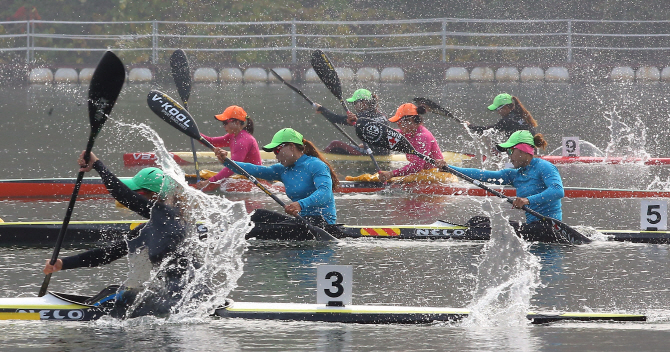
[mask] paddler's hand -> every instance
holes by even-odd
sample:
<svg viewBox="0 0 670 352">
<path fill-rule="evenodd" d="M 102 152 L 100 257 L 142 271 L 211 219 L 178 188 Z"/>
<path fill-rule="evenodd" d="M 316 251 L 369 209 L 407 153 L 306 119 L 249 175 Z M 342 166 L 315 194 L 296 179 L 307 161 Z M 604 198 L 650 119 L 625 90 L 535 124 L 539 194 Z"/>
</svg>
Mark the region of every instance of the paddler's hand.
<svg viewBox="0 0 670 352">
<path fill-rule="evenodd" d="M 301 207 L 299 203 L 297 202 L 293 202 L 285 206 L 285 212 L 290 215 L 295 216 L 299 215 L 300 210 L 301 212 Z"/>
<path fill-rule="evenodd" d="M 435 165 L 437 168 L 441 168 L 447 166 L 447 162 L 446 161 L 442 159 L 437 159 L 439 160 L 435 160 Z"/>
<path fill-rule="evenodd" d="M 352 113 L 351 111 L 347 111 L 347 123 L 352 126 L 356 125 L 357 121 L 357 117 L 356 114 Z"/>
<path fill-rule="evenodd" d="M 316 114 L 317 113 L 321 114 L 322 112 L 322 106 L 320 104 L 316 103 L 315 102 L 313 106 L 314 106 L 316 110 Z"/>
<path fill-rule="evenodd" d="M 201 190 L 207 186 L 211 183 L 207 180 L 201 180 L 195 184 L 195 188 Z"/>
<path fill-rule="evenodd" d="M 85 151 L 84 152 L 83 150 L 78 159 L 78 163 L 80 167 L 80 172 L 87 172 L 92 170 L 93 166 L 94 163 L 98 160 L 99 160 L 95 155 L 94 153 L 90 152 L 89 157 L 89 162 L 87 165 L 84 159 Z"/>
<path fill-rule="evenodd" d="M 378 177 L 381 183 L 382 182 L 386 182 L 392 178 L 392 172 L 390 171 L 379 171 L 378 173 Z"/>
<path fill-rule="evenodd" d="M 228 157 L 228 153 L 226 150 L 217 147 L 213 150 L 215 154 L 219 161 L 223 163 Z"/>
<path fill-rule="evenodd" d="M 513 202 L 513 207 L 517 209 L 522 209 L 524 205 L 528 205 L 529 204 L 529 200 L 527 198 L 517 197 Z"/>
<path fill-rule="evenodd" d="M 61 259 L 57 259 L 54 265 L 50 265 L 50 259 L 48 259 L 42 272 L 46 275 L 62 270 L 63 263 Z"/>
</svg>

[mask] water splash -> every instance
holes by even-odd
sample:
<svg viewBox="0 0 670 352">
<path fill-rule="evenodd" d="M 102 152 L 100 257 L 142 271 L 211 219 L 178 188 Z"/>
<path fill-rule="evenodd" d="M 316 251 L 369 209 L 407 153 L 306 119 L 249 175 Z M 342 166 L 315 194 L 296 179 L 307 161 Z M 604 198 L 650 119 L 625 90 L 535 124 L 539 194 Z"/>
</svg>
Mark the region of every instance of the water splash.
<svg viewBox="0 0 670 352">
<path fill-rule="evenodd" d="M 611 111 L 605 112 L 604 117 L 609 124 L 607 126 L 610 131 L 610 140 L 605 150 L 607 156 L 618 156 L 648 158 L 650 155 L 645 151 L 647 129 L 639 113 L 633 114 L 629 119 L 625 118 L 621 112 L 614 106 Z"/>
<path fill-rule="evenodd" d="M 509 205 L 504 200 L 496 198 L 487 198 L 483 208 L 491 220 L 491 238 L 482 249 L 482 258 L 479 264 L 475 287 L 472 294 L 474 302 L 470 304 L 471 315 L 463 322 L 467 326 L 516 326 L 528 324 L 526 316 L 530 306 L 530 301 L 536 290 L 540 285 L 540 260 L 529 252 L 530 244 L 519 238 L 509 224 L 508 218 L 503 215 L 502 206 Z"/>
<path fill-rule="evenodd" d="M 188 257 L 194 259 L 189 261 L 187 269 L 190 275 L 185 275 L 181 299 L 171 308 L 172 313 L 166 322 L 187 322 L 200 321 L 207 318 L 215 308 L 223 304 L 228 294 L 237 286 L 237 282 L 243 272 L 243 263 L 242 256 L 246 248 L 245 234 L 251 229 L 250 220 L 243 202 L 233 202 L 223 197 L 208 195 L 191 187 L 186 183 L 183 170 L 176 164 L 166 149 L 162 140 L 153 129 L 144 124 L 136 125 L 116 122 L 119 128 L 130 129 L 132 134 L 139 134 L 154 144 L 157 157 L 157 164 L 181 187 L 175 187 L 181 202 L 188 205 L 182 209 L 185 222 L 189 224 L 197 224 L 189 227 L 188 234 L 180 249 Z M 157 267 L 153 268 L 147 287 L 154 287 L 175 257 L 168 257 Z M 138 298 L 152 294 L 152 289 L 145 289 Z M 208 233 L 204 236 L 198 231 L 206 228 Z"/>
</svg>

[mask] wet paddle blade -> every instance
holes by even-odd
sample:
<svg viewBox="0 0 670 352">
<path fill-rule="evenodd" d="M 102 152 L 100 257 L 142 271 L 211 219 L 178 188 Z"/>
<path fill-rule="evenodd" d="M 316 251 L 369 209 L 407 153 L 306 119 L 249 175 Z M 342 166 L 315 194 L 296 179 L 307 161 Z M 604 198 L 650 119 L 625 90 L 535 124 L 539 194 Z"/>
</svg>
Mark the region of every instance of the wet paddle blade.
<svg viewBox="0 0 670 352">
<path fill-rule="evenodd" d="M 340 100 L 342 100 L 341 82 L 334 67 L 324 52 L 318 49 L 311 53 L 311 64 L 317 75 L 326 86 L 330 90 L 334 96 Z"/>
<path fill-rule="evenodd" d="M 93 138 L 97 136 L 113 107 L 124 84 L 126 73 L 122 62 L 113 52 L 107 51 L 101 59 L 92 76 L 89 88 L 88 103 L 89 116 Z"/>
<path fill-rule="evenodd" d="M 178 49 L 170 56 L 170 63 L 172 75 L 180 97 L 185 106 L 187 106 L 191 90 L 191 81 L 189 63 L 186 54 L 182 49 Z"/>
<path fill-rule="evenodd" d="M 166 122 L 186 135 L 199 141 L 209 148 L 215 148 L 208 141 L 201 137 L 199 130 L 195 121 L 188 111 L 175 100 L 166 94 L 156 90 L 152 90 L 147 97 L 147 103 L 151 110 L 159 117 Z"/>
</svg>

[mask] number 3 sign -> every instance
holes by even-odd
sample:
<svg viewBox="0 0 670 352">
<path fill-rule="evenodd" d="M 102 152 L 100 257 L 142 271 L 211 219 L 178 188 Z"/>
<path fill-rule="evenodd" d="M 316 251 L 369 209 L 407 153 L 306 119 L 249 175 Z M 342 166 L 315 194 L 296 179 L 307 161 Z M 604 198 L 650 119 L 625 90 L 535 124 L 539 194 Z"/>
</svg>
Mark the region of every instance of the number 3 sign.
<svg viewBox="0 0 670 352">
<path fill-rule="evenodd" d="M 667 230 L 667 201 L 663 200 L 643 200 L 641 203 L 641 230 L 653 231 L 660 230 Z"/>
<path fill-rule="evenodd" d="M 352 301 L 352 282 L 353 270 L 351 265 L 319 265 L 317 268 L 317 304 L 340 305 L 350 305 Z"/>
</svg>

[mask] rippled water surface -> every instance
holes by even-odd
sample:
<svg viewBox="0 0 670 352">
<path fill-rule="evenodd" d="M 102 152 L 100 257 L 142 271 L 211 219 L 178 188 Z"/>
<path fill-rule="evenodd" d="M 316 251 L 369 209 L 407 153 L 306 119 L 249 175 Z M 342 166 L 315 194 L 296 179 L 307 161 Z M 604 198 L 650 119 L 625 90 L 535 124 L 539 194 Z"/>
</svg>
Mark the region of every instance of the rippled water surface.
<svg viewBox="0 0 670 352">
<path fill-rule="evenodd" d="M 204 316 L 188 322 L 168 322 L 158 319 L 137 319 L 125 322 L 106 320 L 90 323 L 1 322 L 4 346 L 29 349 L 84 350 L 92 349 L 159 350 L 301 350 L 336 351 L 365 350 L 467 350 L 548 351 L 599 350 L 605 351 L 666 350 L 670 313 L 670 277 L 667 273 L 670 246 L 597 241 L 583 246 L 525 244 L 508 235 L 503 218 L 522 220 L 524 215 L 496 199 L 418 195 L 396 192 L 337 195 L 338 221 L 349 224 L 428 224 L 440 218 L 461 224 L 474 215 L 490 215 L 499 228 L 491 242 L 348 240 L 338 244 L 249 242 L 243 255 L 244 271 L 228 298 L 239 301 L 314 303 L 316 266 L 322 263 L 354 266 L 354 303 L 478 308 L 478 318 L 461 323 L 397 326 L 230 320 Z M 387 114 L 416 95 L 434 98 L 462 118 L 478 124 L 493 123 L 497 116 L 484 109 L 495 95 L 503 91 L 519 96 L 538 121 L 553 150 L 564 136 L 578 136 L 606 150 L 625 155 L 668 156 L 668 112 L 665 83 L 624 85 L 604 83 L 589 85 L 535 83 L 531 84 L 455 84 L 434 86 L 375 85 Z M 89 127 L 85 101 L 86 87 L 72 86 L 1 87 L 0 104 L 4 128 L 0 130 L 1 178 L 76 177 L 75 156 L 85 147 Z M 341 136 L 299 97 L 285 87 L 274 85 L 196 85 L 188 103 L 203 133 L 216 136 L 225 132 L 211 117 L 233 103 L 244 107 L 256 122 L 256 139 L 264 145 L 278 128 L 294 127 L 322 147 Z M 167 85 L 126 85 L 93 150 L 118 176 L 130 176 L 138 170 L 123 168 L 122 153 L 154 150 L 153 144 L 120 123 L 146 123 L 159 133 L 169 150 L 187 150 L 189 141 L 153 115 L 144 102 L 149 89 L 159 88 L 176 97 L 173 87 Z M 649 189 L 668 189 L 668 167 L 633 165 L 559 165 L 565 186 Z M 566 224 L 592 227 L 634 229 L 639 227 L 640 201 L 635 199 L 565 199 L 563 209 Z M 44 277 L 40 271 L 44 259 L 50 257 L 52 249 L 4 247 L 0 249 L 0 290 L 2 297 L 35 296 Z M 124 259 L 103 267 L 59 272 L 50 282 L 52 291 L 89 295 L 124 278 L 128 267 Z M 651 319 L 645 323 L 563 323 L 532 327 L 513 313 L 546 310 L 644 313 Z M 0 217 L 7 221 L 62 220 L 67 201 L 18 201 L 0 200 Z M 435 134 L 444 150 L 474 152 L 482 148 L 463 132 L 462 126 L 437 115 L 429 115 L 426 125 Z M 115 207 L 111 199 L 78 200 L 72 220 L 138 219 L 136 214 Z M 221 195 L 243 203 L 249 211 L 256 208 L 281 209 L 263 193 Z M 337 111 L 338 103 L 322 85 L 306 84 L 300 87 L 313 99 Z M 344 176 L 373 171 L 367 163 L 337 163 L 338 173 Z M 498 300 L 484 300 L 485 293 L 500 289 Z M 87 246 L 63 248 L 62 255 L 77 253 Z M 359 86 L 345 82 L 345 96 Z"/>
</svg>

